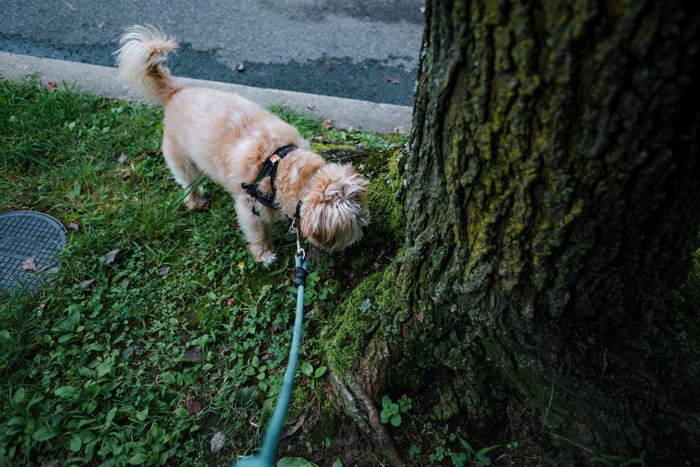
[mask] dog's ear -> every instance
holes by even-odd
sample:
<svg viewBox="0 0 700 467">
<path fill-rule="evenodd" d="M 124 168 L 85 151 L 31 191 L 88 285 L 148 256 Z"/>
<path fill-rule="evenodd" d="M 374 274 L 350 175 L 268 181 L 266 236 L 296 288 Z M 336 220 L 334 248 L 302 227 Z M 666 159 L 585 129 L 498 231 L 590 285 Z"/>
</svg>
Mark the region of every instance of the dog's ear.
<svg viewBox="0 0 700 467">
<path fill-rule="evenodd" d="M 368 184 L 351 165 L 328 164 L 318 171 L 302 202 L 301 215 L 301 225 L 302 233 L 313 243 L 321 247 L 332 250 L 340 250 L 359 240 L 363 236 L 362 228 L 369 224 L 369 211 L 367 207 L 365 192 Z"/>
</svg>

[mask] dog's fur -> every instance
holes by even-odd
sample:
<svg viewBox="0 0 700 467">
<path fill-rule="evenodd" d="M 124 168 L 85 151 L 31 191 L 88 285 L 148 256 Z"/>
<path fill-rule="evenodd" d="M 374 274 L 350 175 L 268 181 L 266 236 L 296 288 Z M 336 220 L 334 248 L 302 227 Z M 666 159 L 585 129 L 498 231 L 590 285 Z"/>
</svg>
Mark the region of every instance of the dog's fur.
<svg viewBox="0 0 700 467">
<path fill-rule="evenodd" d="M 366 205 L 365 192 L 368 182 L 361 177 L 352 166 L 325 162 L 321 156 L 311 151 L 309 143 L 301 137 L 296 129 L 252 102 L 237 95 L 204 88 L 186 87 L 174 82 L 162 61 L 179 47 L 175 41 L 153 26 L 132 26 L 121 38 L 117 59 L 120 78 L 131 88 L 147 99 L 161 104 L 164 109 L 163 155 L 177 183 L 186 190 L 198 180 L 200 172 L 204 172 L 233 196 L 239 224 L 248 241 L 255 260 L 270 263 L 275 257 L 268 228 L 270 222 L 293 216 L 300 199 L 300 231 L 311 243 L 329 250 L 341 250 L 362 237 L 362 228 L 368 225 L 369 213 Z M 279 148 L 289 145 L 298 147 L 278 163 L 275 201 L 281 212 L 264 206 L 249 196 L 240 184 L 253 182 L 267 159 Z M 204 205 L 201 188 L 196 186 L 188 195 L 184 203 L 189 209 Z M 260 191 L 271 192 L 269 177 L 261 183 Z"/>
</svg>

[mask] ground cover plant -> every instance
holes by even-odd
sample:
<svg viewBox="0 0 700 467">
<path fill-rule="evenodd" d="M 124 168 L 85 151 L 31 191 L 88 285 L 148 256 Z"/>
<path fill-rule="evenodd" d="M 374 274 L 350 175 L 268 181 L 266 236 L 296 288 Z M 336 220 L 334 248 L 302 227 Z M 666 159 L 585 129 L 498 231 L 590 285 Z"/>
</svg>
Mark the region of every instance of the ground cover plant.
<svg viewBox="0 0 700 467">
<path fill-rule="evenodd" d="M 284 239 L 284 225 L 274 234 L 280 258 L 270 269 L 254 263 L 236 226 L 233 205 L 227 194 L 204 181 L 212 205 L 207 212 L 188 212 L 181 207 L 182 195 L 168 174 L 159 151 L 161 110 L 153 107 L 84 95 L 57 84 L 30 80 L 20 85 L 0 80 L 0 211 L 35 210 L 55 216 L 69 228 L 60 272 L 39 292 L 30 295 L 6 294 L 0 296 L 0 464 L 222 465 L 257 448 L 279 389 L 287 356 L 295 297 L 289 274 L 294 247 Z M 295 395 L 297 407 L 307 404 L 322 387 L 325 370 L 316 347 L 317 329 L 332 313 L 334 304 L 364 273 L 385 264 L 397 242 L 400 211 L 377 209 L 375 233 L 361 245 L 342 254 L 314 255 L 307 287 L 307 315 Z M 354 159 L 369 178 L 386 182 L 371 164 L 401 150 L 405 137 L 338 130 L 280 107 L 273 110 L 293 123 L 329 158 Z M 375 206 L 391 204 L 375 190 L 369 194 Z"/>
</svg>

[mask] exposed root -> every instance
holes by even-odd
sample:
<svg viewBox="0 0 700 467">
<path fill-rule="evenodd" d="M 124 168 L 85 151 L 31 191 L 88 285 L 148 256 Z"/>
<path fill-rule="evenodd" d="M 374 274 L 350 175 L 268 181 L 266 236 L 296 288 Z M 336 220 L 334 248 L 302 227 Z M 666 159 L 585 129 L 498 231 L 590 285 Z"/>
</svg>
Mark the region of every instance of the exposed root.
<svg viewBox="0 0 700 467">
<path fill-rule="evenodd" d="M 347 375 L 342 379 L 335 371 L 333 366 L 329 364 L 330 380 L 339 400 L 342 404 L 345 412 L 351 417 L 356 424 L 383 454 L 392 466 L 401 466 L 405 465 L 394 444 L 393 440 L 382 423 L 379 415 L 371 399 L 351 376 Z"/>
</svg>

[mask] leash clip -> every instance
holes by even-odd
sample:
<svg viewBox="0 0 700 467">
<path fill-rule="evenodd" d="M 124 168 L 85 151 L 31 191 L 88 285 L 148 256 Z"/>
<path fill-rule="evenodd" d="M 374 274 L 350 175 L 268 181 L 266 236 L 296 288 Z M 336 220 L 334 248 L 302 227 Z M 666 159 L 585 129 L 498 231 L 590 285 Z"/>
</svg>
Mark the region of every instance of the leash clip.
<svg viewBox="0 0 700 467">
<path fill-rule="evenodd" d="M 296 217 L 291 220 L 288 233 L 294 235 L 296 239 L 296 244 L 297 248 L 296 255 L 297 257 L 301 257 L 302 260 L 305 259 L 305 252 L 304 248 L 302 248 L 299 235 L 299 230 L 296 225 L 297 219 Z"/>
</svg>

